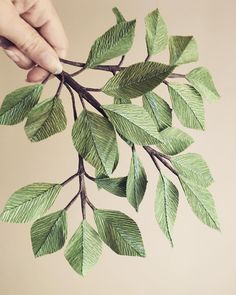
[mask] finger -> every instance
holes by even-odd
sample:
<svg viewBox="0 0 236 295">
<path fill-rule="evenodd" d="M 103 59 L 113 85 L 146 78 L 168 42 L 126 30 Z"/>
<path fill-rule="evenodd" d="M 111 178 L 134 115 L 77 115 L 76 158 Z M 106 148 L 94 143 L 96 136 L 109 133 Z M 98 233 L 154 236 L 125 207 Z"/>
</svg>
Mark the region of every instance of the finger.
<svg viewBox="0 0 236 295">
<path fill-rule="evenodd" d="M 8 12 L 7 18 L 4 14 L 0 19 L 0 35 L 6 38 L 15 44 L 17 48 L 25 54 L 29 58 L 37 64 L 38 64 L 43 68 L 54 74 L 59 74 L 62 70 L 62 66 L 59 60 L 58 56 L 53 48 L 40 36 L 38 32 L 34 29 L 20 17 L 14 9 L 13 9 Z"/>
<path fill-rule="evenodd" d="M 38 66 L 35 67 L 28 72 L 26 81 L 28 82 L 37 83 L 35 82 L 40 82 L 47 78 L 47 77 L 49 74 L 47 71 Z"/>
<path fill-rule="evenodd" d="M 68 47 L 68 40 L 65 33 L 64 29 L 57 13 L 50 0 L 39 0 L 27 11 L 22 14 L 21 13 L 21 17 L 38 30 L 44 38 L 55 50 L 60 57 L 65 57 Z"/>
<path fill-rule="evenodd" d="M 4 51 L 9 58 L 17 64 L 20 68 L 28 70 L 32 68 L 34 65 L 34 64 L 31 59 L 30 59 L 22 53 L 19 49 L 14 46 L 8 46 Z"/>
</svg>

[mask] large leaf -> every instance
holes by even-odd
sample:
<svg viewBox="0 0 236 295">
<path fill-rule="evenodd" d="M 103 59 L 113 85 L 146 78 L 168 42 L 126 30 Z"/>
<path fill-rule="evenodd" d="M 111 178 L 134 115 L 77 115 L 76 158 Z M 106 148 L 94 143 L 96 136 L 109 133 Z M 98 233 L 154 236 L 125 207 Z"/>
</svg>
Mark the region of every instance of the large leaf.
<svg viewBox="0 0 236 295">
<path fill-rule="evenodd" d="M 217 101 L 220 97 L 220 96 L 215 86 L 212 78 L 209 72 L 206 68 L 202 67 L 198 67 L 186 75 L 186 79 L 194 86 L 201 95 L 203 98 L 207 98 L 211 101 Z"/>
<path fill-rule="evenodd" d="M 218 219 L 215 209 L 214 201 L 212 196 L 211 194 L 206 188 L 191 182 L 190 180 L 183 177 L 180 177 L 181 184 L 185 193 L 187 197 L 188 202 L 196 216 L 205 224 L 212 228 L 219 230 L 220 228 L 219 222 Z"/>
<path fill-rule="evenodd" d="M 67 229 L 66 210 L 60 210 L 36 220 L 32 226 L 31 231 L 31 236 L 32 246 L 35 257 L 37 257 L 56 252 L 61 249 L 64 245 L 65 241 L 67 237 Z"/>
<path fill-rule="evenodd" d="M 53 204 L 56 198 L 62 187 L 60 184 L 40 183 L 35 183 L 24 187 L 15 192 L 8 200 L 4 209 L 0 216 L 0 220 L 7 222 L 18 223 L 24 223 L 29 221 L 34 220 L 43 215 Z"/>
<path fill-rule="evenodd" d="M 143 106 L 148 112 L 156 124 L 158 131 L 160 131 L 172 125 L 172 111 L 167 102 L 153 92 L 147 92 L 143 97 Z"/>
<path fill-rule="evenodd" d="M 132 157 L 128 176 L 127 183 L 126 191 L 127 195 L 127 198 L 130 204 L 138 211 L 139 206 L 144 196 L 146 190 L 147 182 L 147 177 L 143 166 L 141 162 L 138 157 L 137 153 L 134 150 L 132 153 Z"/>
<path fill-rule="evenodd" d="M 112 10 L 116 18 L 117 24 L 122 23 L 120 22 L 124 22 L 126 21 L 124 17 L 117 7 L 113 7 Z"/>
<path fill-rule="evenodd" d="M 168 86 L 173 108 L 178 118 L 183 126 L 191 128 L 196 129 L 204 130 L 205 126 L 205 122 L 204 107 L 202 98 L 198 92 L 191 86 L 187 84 L 182 85 L 182 84 L 173 83 L 169 83 Z"/>
<path fill-rule="evenodd" d="M 73 269 L 82 276 L 86 275 L 89 270 L 96 264 L 101 254 L 102 250 L 102 242 L 99 236 L 95 230 L 88 224 L 86 220 L 83 220 L 79 227 L 74 234 L 68 243 L 65 250 L 65 257 Z"/>
<path fill-rule="evenodd" d="M 193 138 L 186 133 L 181 130 L 177 128 L 176 128 L 171 127 L 164 130 L 160 133 L 162 137 L 163 142 L 158 143 L 157 146 L 162 152 L 168 155 L 175 155 L 179 153 L 180 153 L 186 149 L 194 142 Z"/>
<path fill-rule="evenodd" d="M 76 149 L 81 156 L 93 166 L 98 169 L 100 173 L 110 175 L 113 170 L 114 165 L 117 158 L 117 152 L 118 152 L 116 139 L 116 135 L 113 127 L 111 123 L 105 118 L 95 113 L 88 111 L 84 110 L 80 115 L 74 124 L 72 132 L 73 141 Z"/>
<path fill-rule="evenodd" d="M 211 173 L 205 160 L 203 159 L 201 155 L 193 153 L 189 153 L 187 154 L 179 155 L 171 158 L 171 160 L 172 164 L 179 174 L 189 179 L 190 181 L 200 185 L 208 187 L 209 186 L 213 183 L 213 179 Z"/>
<path fill-rule="evenodd" d="M 102 188 L 111 193 L 120 197 L 126 197 L 126 189 L 127 177 L 121 177 L 117 178 L 100 178 L 96 179 L 96 183 L 100 189 L 101 188 Z"/>
<path fill-rule="evenodd" d="M 157 9 L 156 9 L 145 17 L 146 33 L 146 41 L 148 53 L 149 56 L 157 54 L 162 51 L 167 47 L 168 43 L 168 34 L 166 25 L 163 19 L 160 14 L 159 10 Z"/>
<path fill-rule="evenodd" d="M 33 107 L 37 104 L 44 86 L 41 84 L 35 84 L 35 85 L 24 87 L 16 90 L 7 95 L 4 100 L 1 106 L 0 111 L 0 124 L 5 125 L 13 125 L 23 121 Z"/>
<path fill-rule="evenodd" d="M 142 95 L 152 90 L 166 79 L 168 75 L 172 72 L 175 67 L 167 65 L 149 61 L 131 65 L 118 73 L 109 80 L 101 90 L 108 95 L 113 96 L 120 96 L 124 98 L 134 98 Z"/>
<path fill-rule="evenodd" d="M 198 51 L 196 42 L 193 36 L 171 36 L 169 40 L 170 61 L 170 64 L 177 65 L 184 64 L 197 61 L 198 59 Z"/>
<path fill-rule="evenodd" d="M 65 130 L 67 123 L 64 108 L 61 101 L 59 97 L 53 97 L 55 98 L 50 98 L 43 101 L 35 106 L 30 112 L 27 119 L 25 127 L 25 131 L 29 139 L 33 142 L 37 142 L 45 139 L 55 134 Z"/>
<path fill-rule="evenodd" d="M 104 110 L 108 116 L 109 119 L 112 123 L 118 132 L 126 138 L 135 144 L 143 145 L 154 144 L 161 140 L 160 134 L 158 132 L 154 122 L 148 113 L 145 109 L 136 105 L 130 104 L 120 104 L 118 105 L 103 105 Z"/>
<path fill-rule="evenodd" d="M 173 183 L 162 174 L 161 173 L 158 183 L 156 192 L 155 207 L 155 213 L 156 219 L 161 229 L 166 236 L 170 242 L 173 247 L 172 233 L 173 227 L 175 222 L 177 211 L 179 199 L 179 194 L 177 189 Z"/>
<path fill-rule="evenodd" d="M 94 212 L 94 216 L 95 220 L 98 230 L 98 232 L 103 241 L 115 252 L 120 255 L 134 256 L 138 256 L 145 257 L 145 252 L 142 239 L 141 234 L 137 225 L 134 220 L 133 220 L 125 214 L 119 211 L 101 210 L 96 209 Z"/>
<path fill-rule="evenodd" d="M 137 21 L 133 20 L 129 22 L 121 22 L 110 29 L 95 41 L 90 51 L 88 58 L 86 62 L 86 68 L 92 68 L 101 63 L 119 56 L 124 55 L 129 51 L 133 43 L 134 36 L 135 32 L 135 26 L 136 22 Z"/>
</svg>

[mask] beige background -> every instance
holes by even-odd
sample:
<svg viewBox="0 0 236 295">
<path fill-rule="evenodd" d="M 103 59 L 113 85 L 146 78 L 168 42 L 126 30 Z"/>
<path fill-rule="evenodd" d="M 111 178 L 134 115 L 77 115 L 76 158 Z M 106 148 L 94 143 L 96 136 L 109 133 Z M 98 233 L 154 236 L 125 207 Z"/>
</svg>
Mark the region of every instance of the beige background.
<svg viewBox="0 0 236 295">
<path fill-rule="evenodd" d="M 126 58 L 126 64 L 143 60 L 146 55 L 144 37 L 143 17 L 158 6 L 168 25 L 170 34 L 194 35 L 198 41 L 200 56 L 199 64 L 210 68 L 223 99 L 217 104 L 206 103 L 207 132 L 189 131 L 197 141 L 189 150 L 203 154 L 214 174 L 215 182 L 211 188 L 221 223 L 222 233 L 211 230 L 200 222 L 192 213 L 182 192 L 174 234 L 175 248 L 171 248 L 156 223 L 153 214 L 153 201 L 158 174 L 148 157 L 139 148 L 140 156 L 145 163 L 149 178 L 149 187 L 138 215 L 126 202 L 103 191 L 98 192 L 93 184 L 87 183 L 90 197 L 98 207 L 122 210 L 134 218 L 140 226 L 144 239 L 147 255 L 146 259 L 118 256 L 105 246 L 100 261 L 85 279 L 76 274 L 67 263 L 62 252 L 35 260 L 32 254 L 30 240 L 30 225 L 0 224 L 1 239 L 0 246 L 0 293 L 4 295 L 39 295 L 48 294 L 93 295 L 98 294 L 111 295 L 126 294 L 139 295 L 143 294 L 190 295 L 232 295 L 236 294 L 236 283 L 235 279 L 236 265 L 235 209 L 236 205 L 235 184 L 235 160 L 234 147 L 236 143 L 235 125 L 236 121 L 235 111 L 236 107 L 235 91 L 236 45 L 235 35 L 236 19 L 236 5 L 234 0 L 217 1 L 213 0 L 189 1 L 185 0 L 173 1 L 168 0 L 124 1 L 113 1 L 109 0 L 95 1 L 85 0 L 70 1 L 56 0 L 55 4 L 62 18 L 69 37 L 71 46 L 69 58 L 84 61 L 93 41 L 114 23 L 114 17 L 111 10 L 116 4 L 128 19 L 136 17 L 138 21 L 134 48 Z M 1 144 L 0 163 L 1 194 L 0 205 L 1 210 L 10 194 L 22 186 L 36 181 L 61 182 L 76 170 L 76 155 L 70 139 L 71 118 L 67 131 L 44 142 L 32 144 L 27 140 L 23 130 L 23 124 L 13 127 L 0 126 L 0 140 Z M 25 73 L 17 68 L 0 52 L 0 102 L 10 90 L 24 85 Z M 93 87 L 100 87 L 111 75 L 88 72 L 79 78 L 82 84 Z M 76 191 L 76 182 L 68 186 L 59 197 L 53 210 L 60 208 L 66 204 Z M 126 175 L 130 153 L 125 144 L 121 143 L 121 161 L 116 175 Z M 79 202 L 69 212 L 70 236 L 78 225 L 81 219 Z M 55 86 L 55 80 L 47 86 L 43 96 L 53 95 Z M 71 112 L 70 99 L 65 91 L 63 97 L 67 113 Z M 183 73 L 191 69 L 194 65 L 189 65 L 178 69 Z M 109 103 L 110 97 L 99 96 L 103 103 Z M 166 97 L 166 88 L 160 87 L 159 93 Z M 93 223 L 91 214 L 87 217 Z"/>
</svg>

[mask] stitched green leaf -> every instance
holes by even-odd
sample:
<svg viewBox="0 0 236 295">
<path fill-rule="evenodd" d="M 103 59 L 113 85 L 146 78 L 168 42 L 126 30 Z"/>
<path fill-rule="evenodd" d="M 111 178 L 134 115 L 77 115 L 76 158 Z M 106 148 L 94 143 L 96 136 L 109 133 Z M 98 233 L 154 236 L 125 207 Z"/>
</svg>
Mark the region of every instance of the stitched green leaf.
<svg viewBox="0 0 236 295">
<path fill-rule="evenodd" d="M 179 200 L 179 194 L 177 189 L 173 183 L 162 174 L 161 173 L 158 183 L 156 192 L 155 207 L 155 213 L 156 219 L 161 229 L 173 247 L 172 233 L 173 229 L 173 227 L 175 222 L 177 211 Z"/>
<path fill-rule="evenodd" d="M 43 101 L 35 106 L 30 112 L 27 119 L 25 127 L 25 132 L 29 139 L 33 142 L 37 142 L 45 139 L 57 133 L 61 132 L 66 129 L 67 122 L 63 105 L 59 97 L 53 97 L 55 98 L 50 98 Z"/>
<path fill-rule="evenodd" d="M 106 175 L 110 175 L 113 171 L 114 165 L 117 159 L 118 147 L 117 149 L 116 135 L 113 127 L 111 123 L 105 118 L 95 113 L 88 111 L 83 110 L 80 115 L 74 124 L 72 132 L 72 136 L 75 148 L 81 156 L 93 166 L 98 169 L 98 173 L 101 173 Z"/>
<path fill-rule="evenodd" d="M 169 83 L 168 86 L 173 108 L 179 120 L 183 126 L 190 128 L 204 130 L 205 128 L 205 118 L 203 101 L 199 93 L 191 86 L 187 84 L 182 85 L 182 84 L 173 83 Z"/>
<path fill-rule="evenodd" d="M 103 86 L 102 91 L 106 94 L 112 96 L 120 96 L 124 98 L 134 98 L 142 95 L 152 90 L 162 82 L 173 70 L 176 66 L 171 66 L 154 62 L 148 61 L 134 64 L 124 69 L 114 76 Z"/>
<path fill-rule="evenodd" d="M 94 212 L 94 216 L 98 231 L 101 238 L 113 251 L 120 255 L 145 257 L 145 252 L 142 239 L 141 234 L 137 225 L 134 220 L 133 220 L 125 214 L 119 211 L 101 210 L 96 209 Z"/>
<path fill-rule="evenodd" d="M 155 123 L 157 127 L 158 131 L 160 131 L 168 127 L 171 127 L 172 123 L 172 111 L 167 102 L 153 92 L 147 92 L 143 97 L 143 106 L 148 112 Z"/>
<path fill-rule="evenodd" d="M 196 215 L 202 222 L 210 227 L 215 229 L 220 230 L 220 227 L 217 215 L 215 209 L 214 201 L 212 196 L 211 194 L 206 188 L 191 182 L 190 180 L 180 176 L 180 181 L 186 196 L 189 204 Z"/>
<path fill-rule="evenodd" d="M 35 257 L 43 256 L 44 255 L 53 253 L 61 249 L 64 245 L 65 241 L 67 237 L 67 229 L 66 210 L 61 210 L 45 216 L 35 221 L 31 229 L 31 236 L 32 246 Z"/>
<path fill-rule="evenodd" d="M 146 190 L 147 182 L 147 177 L 143 166 L 141 162 L 138 157 L 137 153 L 134 150 L 132 153 L 132 157 L 128 176 L 126 189 L 127 193 L 127 198 L 130 204 L 138 211 L 139 206 L 144 196 Z"/>
<path fill-rule="evenodd" d="M 86 220 L 83 220 L 79 227 L 74 234 L 68 243 L 65 250 L 65 257 L 73 269 L 78 273 L 84 277 L 90 269 L 97 263 L 102 252 L 102 242 L 99 236 L 95 230 L 88 224 Z"/>
<path fill-rule="evenodd" d="M 34 85 L 21 88 L 20 88 L 12 92 L 6 96 L 1 106 L 0 111 L 0 124 L 3 125 L 13 125 L 19 123 L 24 120 L 24 119 L 28 114 L 33 107 L 37 104 L 43 89 L 43 85 L 41 84 L 36 84 Z"/>
<path fill-rule="evenodd" d="M 100 178 L 96 179 L 96 183 L 100 189 L 101 188 L 102 188 L 111 193 L 120 197 L 126 197 L 126 189 L 127 177 L 121 177 L 117 178 Z"/>
<path fill-rule="evenodd" d="M 189 153 L 187 154 L 179 155 L 171 158 L 171 162 L 174 167 L 180 175 L 187 178 L 193 182 L 202 186 L 206 186 L 206 187 L 210 186 L 213 182 L 213 178 L 206 162 L 202 157 L 201 155 L 193 153 Z"/>
<path fill-rule="evenodd" d="M 166 25 L 163 19 L 160 14 L 159 10 L 157 9 L 156 9 L 145 17 L 146 33 L 146 41 L 148 53 L 149 56 L 154 55 L 159 53 L 165 49 L 167 47 L 168 43 L 168 34 Z"/>
<path fill-rule="evenodd" d="M 193 36 L 171 36 L 169 39 L 169 44 L 170 60 L 170 64 L 177 65 L 184 64 L 197 61 L 198 59 L 198 53 L 197 44 Z"/>
<path fill-rule="evenodd" d="M 211 101 L 215 101 L 219 100 L 220 96 L 215 86 L 212 78 L 209 72 L 206 68 L 202 67 L 198 67 L 186 75 L 186 79 L 192 84 L 194 88 L 196 88 L 203 98 L 207 98 Z"/>
<path fill-rule="evenodd" d="M 117 24 L 118 24 L 122 22 L 126 22 L 125 18 L 124 17 L 117 7 L 113 7 L 115 8 L 112 8 L 112 10 L 116 18 L 117 22 Z"/>
<path fill-rule="evenodd" d="M 117 131 L 127 139 L 136 144 L 143 145 L 154 144 L 161 140 L 161 138 L 153 121 L 145 109 L 136 105 L 130 104 L 120 104 L 118 105 L 104 105 L 102 106 L 108 117 Z"/>
<path fill-rule="evenodd" d="M 158 143 L 157 146 L 162 152 L 168 155 L 175 155 L 179 153 L 180 153 L 186 149 L 194 142 L 193 138 L 186 133 L 181 130 L 177 128 L 170 127 L 160 132 L 163 142 Z"/>
<path fill-rule="evenodd" d="M 133 43 L 134 36 L 135 32 L 135 25 L 137 21 L 133 20 L 129 22 L 121 22 L 117 24 L 110 29 L 95 41 L 90 51 L 88 58 L 86 62 L 86 68 L 92 68 L 99 64 L 119 56 L 126 54 L 130 49 Z"/>
<path fill-rule="evenodd" d="M 2 221 L 16 223 L 25 223 L 29 221 L 34 220 L 42 216 L 53 204 L 56 198 L 62 187 L 60 184 L 40 183 L 35 183 L 24 187 L 15 192 L 8 200 L 4 209 L 0 216 L 0 220 Z"/>
<path fill-rule="evenodd" d="M 130 99 L 129 98 L 125 98 L 118 96 L 120 97 L 117 96 L 115 97 L 114 98 L 114 104 L 131 104 L 132 103 Z"/>
</svg>

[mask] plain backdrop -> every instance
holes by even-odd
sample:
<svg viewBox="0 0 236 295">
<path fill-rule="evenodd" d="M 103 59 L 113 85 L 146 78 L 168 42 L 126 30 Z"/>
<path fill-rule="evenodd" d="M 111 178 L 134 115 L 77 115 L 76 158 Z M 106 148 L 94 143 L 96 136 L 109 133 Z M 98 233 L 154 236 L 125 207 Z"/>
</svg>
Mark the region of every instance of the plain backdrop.
<svg viewBox="0 0 236 295">
<path fill-rule="evenodd" d="M 130 295 L 152 294 L 175 295 L 232 295 L 236 294 L 236 262 L 235 211 L 236 205 L 235 182 L 235 148 L 236 142 L 235 125 L 236 121 L 235 76 L 236 61 L 235 57 L 236 47 L 235 33 L 236 21 L 236 2 L 232 0 L 219 1 L 211 0 L 189 1 L 185 0 L 173 1 L 169 0 L 121 1 L 104 0 L 100 1 L 82 0 L 70 1 L 56 0 L 55 4 L 63 21 L 70 43 L 69 59 L 85 61 L 93 41 L 116 22 L 111 10 L 113 6 L 118 6 L 127 19 L 137 18 L 136 36 L 134 46 L 126 58 L 125 65 L 141 61 L 146 57 L 144 19 L 145 15 L 154 9 L 159 8 L 168 26 L 171 35 L 194 35 L 198 43 L 200 57 L 198 65 L 206 66 L 212 74 L 222 98 L 218 103 L 205 103 L 207 132 L 187 130 L 194 138 L 196 142 L 187 150 L 202 154 L 211 168 L 215 181 L 209 190 L 213 193 L 221 225 L 221 232 L 214 231 L 201 223 L 194 215 L 180 188 L 180 203 L 174 231 L 174 248 L 172 249 L 156 223 L 153 211 L 153 205 L 158 174 L 152 163 L 142 150 L 138 149 L 140 157 L 145 164 L 149 180 L 147 192 L 137 215 L 125 200 L 117 198 L 104 191 L 98 191 L 94 184 L 87 181 L 88 193 L 97 207 L 121 210 L 135 219 L 141 228 L 147 254 L 147 258 L 121 257 L 112 252 L 108 247 L 104 246 L 102 257 L 94 269 L 84 279 L 75 273 L 64 258 L 63 251 L 37 259 L 33 257 L 30 240 L 30 224 L 18 225 L 0 223 L 1 240 L 0 245 L 0 293 L 4 295 L 65 295 L 125 294 Z M 73 173 L 77 166 L 77 157 L 70 138 L 72 123 L 70 98 L 64 90 L 62 97 L 68 117 L 68 127 L 66 131 L 43 142 L 33 144 L 27 140 L 22 124 L 12 127 L 0 126 L 0 205 L 1 211 L 10 195 L 20 187 L 35 182 L 61 182 Z M 12 90 L 25 85 L 25 72 L 19 69 L 1 52 L 0 57 L 0 102 Z M 81 83 L 89 87 L 101 87 L 111 74 L 89 71 L 78 77 Z M 127 175 L 130 156 L 130 150 L 119 140 L 121 157 L 119 167 L 114 175 Z M 77 191 L 76 181 L 63 190 L 51 212 L 63 207 Z M 69 212 L 69 238 L 81 221 L 80 205 L 78 201 Z M 57 81 L 49 81 L 43 94 L 44 98 L 51 96 L 55 93 Z M 197 65 L 192 64 L 178 68 L 178 73 L 185 73 Z M 103 103 L 111 103 L 111 98 L 101 94 L 96 97 Z M 156 91 L 168 100 L 166 88 L 161 86 Z M 163 54 L 152 59 L 167 62 L 167 55 Z M 88 213 L 89 222 L 93 225 L 92 214 Z M 175 120 L 176 127 L 180 124 Z M 75 70 L 65 67 L 69 71 Z"/>
</svg>

